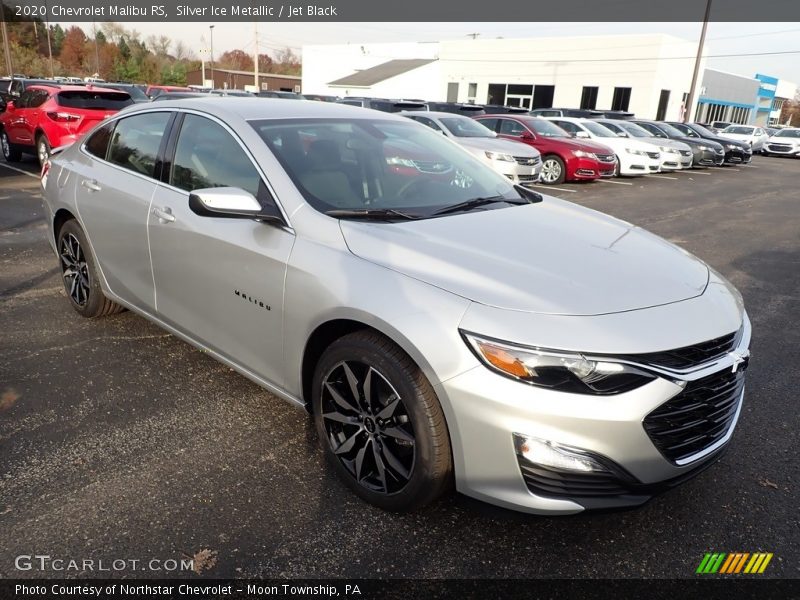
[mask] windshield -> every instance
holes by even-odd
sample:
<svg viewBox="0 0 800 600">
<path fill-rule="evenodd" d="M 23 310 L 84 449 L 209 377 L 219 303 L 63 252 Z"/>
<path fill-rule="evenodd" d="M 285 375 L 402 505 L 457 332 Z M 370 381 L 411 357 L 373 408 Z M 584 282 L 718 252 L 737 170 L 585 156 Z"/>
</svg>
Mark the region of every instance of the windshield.
<svg viewBox="0 0 800 600">
<path fill-rule="evenodd" d="M 729 126 L 723 130 L 724 133 L 728 133 L 746 135 L 753 135 L 753 128 L 751 127 L 733 126 Z"/>
<path fill-rule="evenodd" d="M 637 124 L 625 121 L 620 121 L 619 126 L 635 137 L 646 138 L 655 137 L 649 132 Z"/>
<path fill-rule="evenodd" d="M 774 137 L 795 138 L 800 138 L 800 129 L 787 129 L 777 132 Z"/>
<path fill-rule="evenodd" d="M 664 132 L 667 136 L 672 137 L 685 137 L 685 134 L 672 125 L 666 123 L 660 122 L 655 126 L 659 129 Z"/>
<path fill-rule="evenodd" d="M 595 135 L 599 137 L 607 137 L 612 138 L 617 137 L 616 133 L 607 127 L 598 123 L 590 121 L 584 121 L 580 123 L 582 126 Z"/>
<path fill-rule="evenodd" d="M 280 162 L 308 203 L 319 211 L 345 210 L 398 211 L 418 217 L 428 217 L 438 210 L 477 198 L 505 198 L 519 202 L 523 197 L 508 180 L 438 133 L 412 122 L 375 119 L 293 119 L 289 120 L 259 120 L 249 122 Z"/>
<path fill-rule="evenodd" d="M 457 137 L 480 138 L 494 138 L 496 134 L 480 123 L 472 119 L 465 117 L 447 117 L 439 119 L 441 122 L 451 134 Z"/>
<path fill-rule="evenodd" d="M 703 126 L 696 123 L 691 124 L 695 130 L 700 134 L 706 135 L 710 136 L 715 137 L 715 134 Z"/>
<path fill-rule="evenodd" d="M 564 130 L 553 123 L 544 119 L 539 118 L 535 118 L 524 122 L 537 134 L 549 138 L 567 138 L 571 137 L 569 133 Z"/>
<path fill-rule="evenodd" d="M 681 123 L 674 123 L 670 124 L 679 131 L 684 136 L 695 138 L 699 138 L 700 137 L 693 129 L 686 125 Z"/>
</svg>

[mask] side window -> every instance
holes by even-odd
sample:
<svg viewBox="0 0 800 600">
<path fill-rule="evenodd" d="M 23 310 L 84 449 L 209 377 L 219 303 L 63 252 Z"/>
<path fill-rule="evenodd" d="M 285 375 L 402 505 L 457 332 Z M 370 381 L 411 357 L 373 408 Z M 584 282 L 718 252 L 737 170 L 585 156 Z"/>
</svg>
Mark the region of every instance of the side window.
<svg viewBox="0 0 800 600">
<path fill-rule="evenodd" d="M 173 186 L 188 191 L 199 189 L 217 187 L 237 187 L 249 192 L 258 199 L 261 186 L 261 178 L 251 160 L 239 144 L 227 130 L 217 123 L 203 117 L 186 114 L 177 142 L 170 181 Z"/>
<path fill-rule="evenodd" d="M 109 162 L 149 177 L 153 177 L 156 159 L 158 152 L 170 114 L 166 111 L 136 115 L 119 120 L 113 134 L 108 154 Z"/>
<path fill-rule="evenodd" d="M 27 108 L 35 108 L 41 106 L 47 100 L 49 96 L 49 92 L 45 90 L 36 89 L 31 91 L 31 95 L 28 102 Z"/>
<path fill-rule="evenodd" d="M 31 99 L 35 91 L 30 90 L 26 90 L 20 94 L 19 100 L 15 103 L 17 108 L 29 108 Z"/>
<path fill-rule="evenodd" d="M 524 126 L 519 122 L 508 119 L 502 119 L 500 133 L 503 134 L 517 136 L 521 136 L 526 130 Z"/>
<path fill-rule="evenodd" d="M 111 139 L 111 135 L 114 129 L 115 121 L 104 125 L 92 134 L 88 139 L 85 145 L 86 151 L 95 156 L 102 159 L 106 158 L 108 146 Z"/>
<path fill-rule="evenodd" d="M 492 118 L 487 119 L 480 119 L 479 122 L 489 129 L 493 131 L 497 131 L 498 119 Z"/>
<path fill-rule="evenodd" d="M 438 132 L 441 132 L 442 130 L 432 119 L 425 117 L 411 117 L 415 120 L 425 125 Z"/>
<path fill-rule="evenodd" d="M 583 130 L 573 123 L 568 121 L 564 121 L 559 120 L 553 122 L 563 129 L 570 133 L 574 134 Z"/>
</svg>

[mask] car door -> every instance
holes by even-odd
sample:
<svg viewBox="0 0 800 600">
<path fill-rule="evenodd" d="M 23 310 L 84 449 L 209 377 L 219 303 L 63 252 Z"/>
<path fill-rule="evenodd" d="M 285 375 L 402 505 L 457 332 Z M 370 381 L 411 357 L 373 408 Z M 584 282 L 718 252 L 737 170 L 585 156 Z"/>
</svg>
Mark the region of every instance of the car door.
<svg viewBox="0 0 800 600">
<path fill-rule="evenodd" d="M 41 115 L 39 109 L 50 97 L 51 91 L 46 89 L 36 88 L 27 91 L 24 93 L 30 93 L 26 103 L 25 109 L 21 111 L 20 130 L 19 135 L 21 144 L 34 145 L 36 140 L 36 133 Z"/>
<path fill-rule="evenodd" d="M 189 207 L 189 191 L 214 187 L 238 187 L 255 196 L 264 205 L 276 202 L 251 156 L 234 132 L 220 121 L 192 113 L 185 113 L 179 131 L 171 140 L 166 163 L 169 167 L 156 191 L 148 225 L 155 283 L 157 313 L 161 319 L 209 348 L 250 371 L 278 385 L 282 384 L 282 348 L 283 290 L 288 258 L 294 241 L 291 229 L 253 220 L 196 215 Z"/>
<path fill-rule="evenodd" d="M 107 284 L 113 293 L 136 307 L 152 313 L 155 305 L 154 289 L 147 235 L 147 223 L 150 206 L 156 187 L 155 176 L 157 157 L 173 113 L 169 111 L 151 111 L 136 114 L 110 122 L 92 133 L 72 166 L 76 176 L 76 202 L 86 231 Z"/>
<path fill-rule="evenodd" d="M 25 126 L 29 103 L 34 93 L 34 90 L 25 90 L 14 101 L 14 109 L 7 112 L 6 130 L 11 143 L 25 145 L 30 145 L 33 143 L 27 134 Z"/>
</svg>

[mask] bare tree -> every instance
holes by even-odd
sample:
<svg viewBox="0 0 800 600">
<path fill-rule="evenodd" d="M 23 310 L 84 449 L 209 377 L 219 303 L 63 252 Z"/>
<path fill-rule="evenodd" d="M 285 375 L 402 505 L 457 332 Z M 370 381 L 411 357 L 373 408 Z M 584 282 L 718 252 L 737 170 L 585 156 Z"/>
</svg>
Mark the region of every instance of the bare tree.
<svg viewBox="0 0 800 600">
<path fill-rule="evenodd" d="M 184 42 L 179 40 L 175 44 L 173 48 L 173 55 L 176 60 L 194 60 L 195 58 L 194 52 Z"/>
<path fill-rule="evenodd" d="M 146 43 L 149 49 L 157 56 L 164 56 L 168 55 L 171 42 L 170 38 L 165 35 L 156 36 L 152 35 L 147 37 Z"/>
</svg>

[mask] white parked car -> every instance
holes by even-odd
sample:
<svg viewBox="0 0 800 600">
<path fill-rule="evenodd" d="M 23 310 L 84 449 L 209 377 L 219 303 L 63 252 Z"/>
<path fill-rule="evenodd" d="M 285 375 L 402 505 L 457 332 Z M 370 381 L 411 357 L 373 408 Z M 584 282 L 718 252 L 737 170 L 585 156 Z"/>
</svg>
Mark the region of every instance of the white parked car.
<svg viewBox="0 0 800 600">
<path fill-rule="evenodd" d="M 524 184 L 538 182 L 542 168 L 541 156 L 538 150 L 526 144 L 501 138 L 494 132 L 472 118 L 447 112 L 425 111 L 404 111 L 402 115 L 427 126 L 441 133 L 463 147 L 483 162 L 515 183 Z"/>
<path fill-rule="evenodd" d="M 672 139 L 665 139 L 656 137 L 650 132 L 638 125 L 629 121 L 614 119 L 605 119 L 596 121 L 607 127 L 624 138 L 631 139 L 637 139 L 641 142 L 657 147 L 660 153 L 661 162 L 660 171 L 672 171 L 691 168 L 693 163 L 693 151 L 688 144 Z"/>
<path fill-rule="evenodd" d="M 800 157 L 800 128 L 786 128 L 779 131 L 773 136 L 769 138 L 762 149 L 762 153 L 766 155 L 776 155 Z"/>
<path fill-rule="evenodd" d="M 617 175 L 629 176 L 644 175 L 650 173 L 657 173 L 660 169 L 661 159 L 660 152 L 655 150 L 652 145 L 641 142 L 635 139 L 619 137 L 615 132 L 601 124 L 590 119 L 571 117 L 544 117 L 578 138 L 592 139 L 607 146 L 613 150 L 617 159 Z"/>
<path fill-rule="evenodd" d="M 721 137 L 731 139 L 749 144 L 753 152 L 757 152 L 761 151 L 765 143 L 770 138 L 763 128 L 755 126 L 741 125 L 734 124 L 727 127 L 717 134 Z"/>
</svg>

